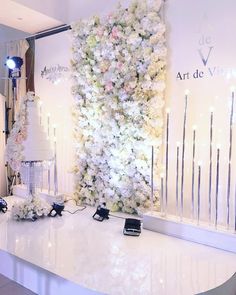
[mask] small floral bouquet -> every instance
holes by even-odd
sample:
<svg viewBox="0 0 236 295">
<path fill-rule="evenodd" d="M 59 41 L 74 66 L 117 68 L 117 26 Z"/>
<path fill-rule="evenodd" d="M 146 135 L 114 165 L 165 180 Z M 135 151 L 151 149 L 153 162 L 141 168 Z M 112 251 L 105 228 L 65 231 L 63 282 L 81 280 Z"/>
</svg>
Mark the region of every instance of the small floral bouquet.
<svg viewBox="0 0 236 295">
<path fill-rule="evenodd" d="M 35 197 L 31 199 L 27 199 L 26 201 L 22 202 L 18 202 L 13 205 L 12 210 L 12 215 L 13 219 L 18 220 L 30 220 L 34 221 L 37 219 L 48 215 L 51 209 L 51 207 L 47 202 L 43 200 L 38 197 Z"/>
</svg>

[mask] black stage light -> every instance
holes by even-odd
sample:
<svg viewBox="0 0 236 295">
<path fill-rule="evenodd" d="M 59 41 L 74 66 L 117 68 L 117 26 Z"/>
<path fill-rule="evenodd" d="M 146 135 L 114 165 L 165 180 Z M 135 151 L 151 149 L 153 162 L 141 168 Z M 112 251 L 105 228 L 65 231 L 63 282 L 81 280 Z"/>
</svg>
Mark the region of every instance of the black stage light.
<svg viewBox="0 0 236 295">
<path fill-rule="evenodd" d="M 106 206 L 104 202 L 102 206 L 100 205 L 98 206 L 96 211 L 93 216 L 93 220 L 94 219 L 98 221 L 103 221 L 105 219 L 109 219 L 109 211 L 106 207 L 105 209 Z"/>
<path fill-rule="evenodd" d="M 7 207 L 7 203 L 4 199 L 0 197 L 0 211 L 4 213 L 6 213 L 6 212 L 8 208 Z"/>
<path fill-rule="evenodd" d="M 137 219 L 129 218 L 128 217 L 125 221 L 125 223 L 123 231 L 124 235 L 137 236 L 139 236 L 141 232 L 141 221 Z"/>
<path fill-rule="evenodd" d="M 16 56 L 10 57 L 8 55 L 5 65 L 8 67 L 9 71 L 8 75 L 13 81 L 14 79 L 13 87 L 16 87 L 15 83 L 16 85 L 15 79 L 21 77 L 21 68 L 23 64 L 23 59 L 20 57 Z"/>
<path fill-rule="evenodd" d="M 62 213 L 61 213 L 64 209 L 64 207 L 65 209 L 64 204 L 58 203 L 53 203 L 52 208 L 49 214 L 48 215 L 48 216 L 53 217 L 58 216 L 56 215 L 62 216 Z"/>
<path fill-rule="evenodd" d="M 20 57 L 16 56 L 10 57 L 8 55 L 6 62 L 6 66 L 11 70 L 16 69 L 20 70 L 20 69 L 23 64 L 23 59 Z"/>
</svg>

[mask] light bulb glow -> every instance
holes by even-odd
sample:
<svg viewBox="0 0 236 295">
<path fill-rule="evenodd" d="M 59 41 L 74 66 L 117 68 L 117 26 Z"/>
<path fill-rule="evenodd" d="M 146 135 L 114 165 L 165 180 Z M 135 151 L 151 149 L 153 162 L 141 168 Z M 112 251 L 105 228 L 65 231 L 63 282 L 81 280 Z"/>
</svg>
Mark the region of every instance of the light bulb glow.
<svg viewBox="0 0 236 295">
<path fill-rule="evenodd" d="M 186 89 L 185 91 L 185 95 L 189 95 L 190 92 L 189 89 Z"/>
<path fill-rule="evenodd" d="M 7 59 L 6 64 L 8 68 L 12 70 L 13 69 L 16 67 L 16 62 L 15 64 L 14 60 L 10 59 Z"/>
<path fill-rule="evenodd" d="M 235 86 L 232 85 L 230 88 L 230 91 L 233 92 L 235 91 Z"/>
<path fill-rule="evenodd" d="M 166 113 L 169 114 L 170 112 L 170 108 L 166 108 Z"/>
</svg>

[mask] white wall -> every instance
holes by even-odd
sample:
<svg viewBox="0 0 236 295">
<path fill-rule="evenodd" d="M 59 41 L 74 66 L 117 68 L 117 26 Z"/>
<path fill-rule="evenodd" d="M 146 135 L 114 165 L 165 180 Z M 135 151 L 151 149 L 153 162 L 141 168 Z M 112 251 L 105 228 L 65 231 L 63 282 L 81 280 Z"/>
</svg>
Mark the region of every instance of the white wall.
<svg viewBox="0 0 236 295">
<path fill-rule="evenodd" d="M 110 1 L 104 0 L 88 0 L 84 1 L 72 0 L 67 0 L 68 5 L 67 18 L 67 22 L 70 23 L 77 20 L 81 18 L 86 18 L 90 17 L 94 15 L 104 15 L 108 14 L 114 10 L 117 6 L 119 2 L 124 6 L 127 7 L 131 1 L 132 0 L 108 0 Z"/>
<path fill-rule="evenodd" d="M 74 187 L 72 170 L 74 166 L 74 161 L 75 147 L 73 132 L 74 127 L 72 115 L 72 111 L 74 104 L 74 99 L 71 93 L 71 84 L 69 68 L 70 67 L 71 51 L 71 35 L 69 30 L 58 34 L 36 40 L 35 45 L 35 91 L 37 96 L 39 96 L 42 102 L 42 124 L 46 132 L 48 129 L 48 113 L 50 113 L 49 136 L 52 147 L 54 138 L 53 129 L 53 124 L 56 124 L 57 161 L 58 168 L 59 190 L 61 192 L 69 194 L 73 193 Z M 48 188 L 46 179 L 44 179 L 43 185 L 45 189 Z M 51 188 L 53 181 L 53 174 L 51 180 Z M 45 74 L 42 76 L 42 71 Z M 59 70 L 63 68 L 65 70 Z"/>
<path fill-rule="evenodd" d="M 107 14 L 113 10 L 118 4 L 120 1 L 124 6 L 128 6 L 131 0 L 108 0 L 110 1 L 104 0 L 88 0 L 84 1 L 74 0 L 52 0 L 48 1 L 34 0 L 35 1 L 27 0 L 13 0 L 13 1 L 21 4 L 35 10 L 47 15 L 58 20 L 60 20 L 66 23 L 70 23 L 77 20 L 81 18 L 86 18 L 94 15 L 98 15 Z"/>
</svg>

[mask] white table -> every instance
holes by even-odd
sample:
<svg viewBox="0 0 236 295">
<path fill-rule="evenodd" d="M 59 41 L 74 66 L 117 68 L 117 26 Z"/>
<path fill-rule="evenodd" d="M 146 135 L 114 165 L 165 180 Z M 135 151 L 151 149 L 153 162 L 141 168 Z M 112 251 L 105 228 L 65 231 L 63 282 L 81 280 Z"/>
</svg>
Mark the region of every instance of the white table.
<svg viewBox="0 0 236 295">
<path fill-rule="evenodd" d="M 122 234 L 124 220 L 112 217 L 102 222 L 93 221 L 92 215 L 96 209 L 88 208 L 73 215 L 64 212 L 62 218 L 47 218 L 33 222 L 26 221 L 18 222 L 11 219 L 10 212 L 0 215 L 0 272 L 15 280 L 38 294 L 110 294 L 147 295 L 151 294 L 166 295 L 186 295 L 195 294 L 213 288 L 227 280 L 236 271 L 236 255 L 231 253 L 177 239 L 149 231 L 143 230 L 140 237 L 129 237 Z M 12 203 L 14 197 L 7 197 L 8 204 Z M 9 265 L 4 266 L 2 262 L 4 258 Z M 75 211 L 76 207 L 70 209 Z"/>
</svg>

